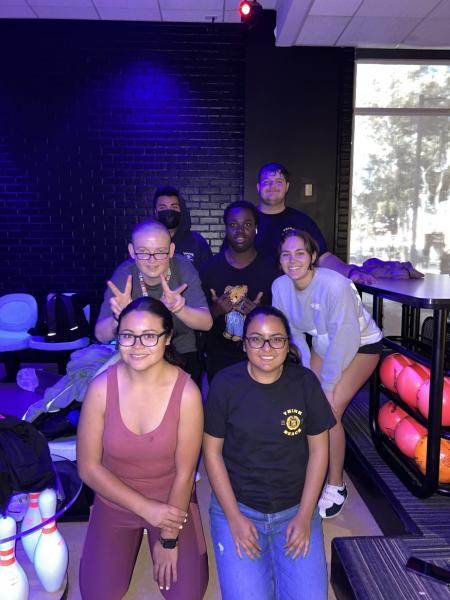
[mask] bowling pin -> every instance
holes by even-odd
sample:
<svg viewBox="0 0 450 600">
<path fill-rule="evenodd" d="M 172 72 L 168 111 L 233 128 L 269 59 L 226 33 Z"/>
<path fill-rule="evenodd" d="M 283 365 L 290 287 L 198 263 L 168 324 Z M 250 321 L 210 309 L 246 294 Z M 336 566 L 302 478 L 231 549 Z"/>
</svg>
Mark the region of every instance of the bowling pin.
<svg viewBox="0 0 450 600">
<path fill-rule="evenodd" d="M 42 519 L 38 504 L 39 493 L 29 492 L 29 504 L 23 520 L 21 528 L 22 534 L 32 528 L 41 523 Z M 22 535 L 21 540 L 25 551 L 30 561 L 33 562 L 35 550 L 38 541 L 42 531 L 40 529 L 29 535 Z"/>
<path fill-rule="evenodd" d="M 15 539 L 0 544 L 0 599 L 11 600 L 28 600 L 29 594 L 29 585 L 27 577 L 24 571 L 15 558 Z M 0 539 L 4 539 L 16 535 L 16 523 L 14 519 L 10 517 L 0 517 Z"/>
<path fill-rule="evenodd" d="M 68 549 L 62 536 L 56 526 L 56 522 L 53 520 L 43 527 L 41 535 L 36 546 L 34 557 L 34 564 L 36 573 L 44 589 L 49 592 L 54 592 L 60 589 L 66 574 L 68 563 Z M 40 495 L 38 503 L 43 522 L 54 515 L 56 511 L 56 494 L 54 489 L 45 489 Z"/>
</svg>

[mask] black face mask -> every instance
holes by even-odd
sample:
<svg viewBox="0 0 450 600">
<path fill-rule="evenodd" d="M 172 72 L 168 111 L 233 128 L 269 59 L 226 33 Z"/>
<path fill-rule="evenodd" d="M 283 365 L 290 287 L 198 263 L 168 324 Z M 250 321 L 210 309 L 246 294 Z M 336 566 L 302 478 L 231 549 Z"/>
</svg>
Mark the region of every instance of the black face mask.
<svg viewBox="0 0 450 600">
<path fill-rule="evenodd" d="M 157 216 L 159 221 L 169 229 L 175 229 L 179 225 L 181 217 L 181 213 L 175 210 L 169 209 L 167 210 L 162 210 L 157 212 Z"/>
</svg>

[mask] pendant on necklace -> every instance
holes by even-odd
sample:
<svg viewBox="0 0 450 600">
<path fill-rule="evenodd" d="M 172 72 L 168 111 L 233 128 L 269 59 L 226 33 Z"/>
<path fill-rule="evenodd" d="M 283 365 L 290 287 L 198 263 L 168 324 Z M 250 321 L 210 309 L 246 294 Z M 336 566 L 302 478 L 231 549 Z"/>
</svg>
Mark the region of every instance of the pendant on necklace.
<svg viewBox="0 0 450 600">
<path fill-rule="evenodd" d="M 147 297 L 148 296 L 148 292 L 147 285 L 144 279 L 143 273 L 139 271 L 138 273 L 138 277 L 142 295 L 143 296 Z M 171 277 L 171 272 L 170 265 L 166 274 L 164 274 L 164 277 L 167 283 L 168 283 Z"/>
</svg>

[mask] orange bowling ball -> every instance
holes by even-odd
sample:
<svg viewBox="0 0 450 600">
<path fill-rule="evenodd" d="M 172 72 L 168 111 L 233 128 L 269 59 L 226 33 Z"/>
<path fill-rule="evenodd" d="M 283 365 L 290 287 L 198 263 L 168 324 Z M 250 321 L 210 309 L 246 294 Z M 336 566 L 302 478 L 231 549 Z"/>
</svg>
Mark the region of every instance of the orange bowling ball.
<svg viewBox="0 0 450 600">
<path fill-rule="evenodd" d="M 401 451 L 404 454 L 410 458 L 414 458 L 416 447 L 421 438 L 427 435 L 427 429 L 421 425 L 414 419 L 409 416 L 401 420 L 401 421 L 396 428 L 394 436 L 396 445 Z"/>
<path fill-rule="evenodd" d="M 417 408 L 417 396 L 419 389 L 426 380 L 430 378 L 430 370 L 422 365 L 414 363 L 406 367 L 401 371 L 397 379 L 397 391 L 403 401 L 413 408 Z"/>
<path fill-rule="evenodd" d="M 450 483 L 450 441 L 445 439 L 441 439 L 440 446 L 440 455 L 439 459 L 440 463 L 439 468 L 439 483 Z M 426 457 L 428 436 L 424 436 L 418 443 L 415 452 L 414 458 L 421 472 L 425 474 L 426 470 Z"/>
<path fill-rule="evenodd" d="M 442 409 L 442 417 L 441 422 L 442 426 L 450 426 L 450 378 L 445 376 L 443 384 Z M 428 378 L 419 389 L 417 396 L 417 407 L 422 414 L 426 417 L 428 417 L 429 411 L 429 397 L 430 381 Z"/>
<path fill-rule="evenodd" d="M 378 423 L 382 432 L 390 438 L 394 440 L 394 433 L 397 426 L 403 418 L 407 417 L 407 413 L 393 402 L 389 401 L 383 405 L 378 414 Z"/>
<path fill-rule="evenodd" d="M 380 366 L 379 372 L 381 381 L 386 388 L 393 392 L 397 393 L 396 383 L 399 375 L 402 370 L 413 363 L 409 358 L 399 353 L 394 353 L 385 357 Z"/>
</svg>

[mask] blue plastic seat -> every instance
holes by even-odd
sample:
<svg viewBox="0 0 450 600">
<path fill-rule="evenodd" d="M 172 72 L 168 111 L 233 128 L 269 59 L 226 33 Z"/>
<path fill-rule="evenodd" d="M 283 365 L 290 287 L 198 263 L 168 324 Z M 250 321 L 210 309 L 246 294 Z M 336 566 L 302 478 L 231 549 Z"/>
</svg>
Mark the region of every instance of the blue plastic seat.
<svg viewBox="0 0 450 600">
<path fill-rule="evenodd" d="M 31 294 L 17 293 L 12 293 L 0 297 L 0 359 L 5 365 L 8 381 L 14 381 L 16 372 L 19 368 L 19 351 L 28 348 L 31 337 L 28 331 L 36 325 L 38 314 L 37 304 L 35 299 Z"/>
</svg>

